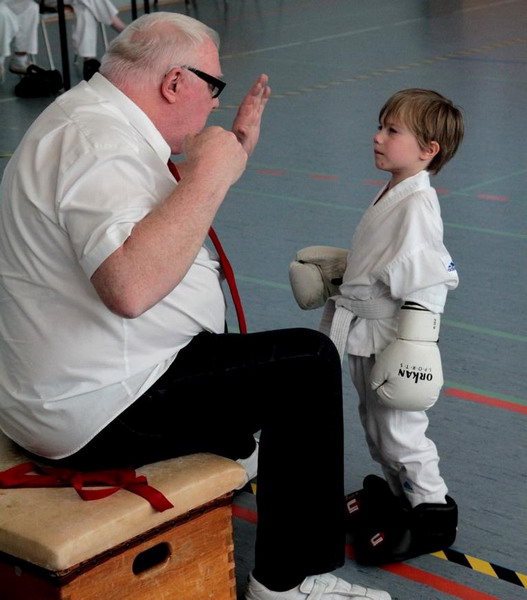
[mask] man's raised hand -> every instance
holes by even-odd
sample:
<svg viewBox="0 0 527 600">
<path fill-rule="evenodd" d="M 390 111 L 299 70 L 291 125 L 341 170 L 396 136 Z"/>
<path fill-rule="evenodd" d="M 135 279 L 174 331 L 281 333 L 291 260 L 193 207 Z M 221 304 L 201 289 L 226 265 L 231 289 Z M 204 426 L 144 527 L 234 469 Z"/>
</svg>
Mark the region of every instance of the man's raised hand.
<svg viewBox="0 0 527 600">
<path fill-rule="evenodd" d="M 268 82 L 268 75 L 261 74 L 243 99 L 239 107 L 235 118 L 233 122 L 232 131 L 249 156 L 251 155 L 257 143 L 259 138 L 262 115 L 271 92 Z"/>
</svg>

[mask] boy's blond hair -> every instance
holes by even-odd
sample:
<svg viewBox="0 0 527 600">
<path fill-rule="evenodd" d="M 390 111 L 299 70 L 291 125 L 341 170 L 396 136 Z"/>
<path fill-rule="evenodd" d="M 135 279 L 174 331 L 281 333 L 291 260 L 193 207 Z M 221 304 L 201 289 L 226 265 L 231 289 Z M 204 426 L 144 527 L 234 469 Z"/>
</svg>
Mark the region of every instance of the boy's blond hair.
<svg viewBox="0 0 527 600">
<path fill-rule="evenodd" d="M 428 166 L 427 170 L 436 175 L 441 169 L 455 154 L 463 138 L 464 132 L 463 116 L 460 109 L 453 104 L 451 100 L 432 90 L 415 88 L 398 91 L 390 97 L 381 109 L 379 115 L 379 121 L 382 125 L 390 117 L 400 120 L 416 137 L 420 146 L 425 149 L 431 141 L 438 142 L 440 149 Z"/>
</svg>

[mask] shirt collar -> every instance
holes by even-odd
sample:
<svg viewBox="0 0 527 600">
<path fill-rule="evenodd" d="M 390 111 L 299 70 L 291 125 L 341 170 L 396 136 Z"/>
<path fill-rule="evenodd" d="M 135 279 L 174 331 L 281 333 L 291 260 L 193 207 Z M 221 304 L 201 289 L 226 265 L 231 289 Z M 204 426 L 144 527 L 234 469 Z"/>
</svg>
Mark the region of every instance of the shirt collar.
<svg viewBox="0 0 527 600">
<path fill-rule="evenodd" d="M 422 170 L 416 174 L 403 180 L 394 187 L 386 192 L 383 199 L 377 206 L 385 205 L 387 200 L 392 201 L 396 201 L 420 190 L 426 189 L 430 187 L 430 176 L 428 171 Z M 377 198 L 379 198 L 383 193 L 388 183 L 387 183 L 375 198 L 373 204 L 375 204 Z"/>
<path fill-rule="evenodd" d="M 162 160 L 165 164 L 171 156 L 171 151 L 169 146 L 148 116 L 127 96 L 122 92 L 100 73 L 95 73 L 87 84 L 93 88 L 97 94 L 101 95 L 115 105 L 129 122 L 145 139 Z"/>
</svg>

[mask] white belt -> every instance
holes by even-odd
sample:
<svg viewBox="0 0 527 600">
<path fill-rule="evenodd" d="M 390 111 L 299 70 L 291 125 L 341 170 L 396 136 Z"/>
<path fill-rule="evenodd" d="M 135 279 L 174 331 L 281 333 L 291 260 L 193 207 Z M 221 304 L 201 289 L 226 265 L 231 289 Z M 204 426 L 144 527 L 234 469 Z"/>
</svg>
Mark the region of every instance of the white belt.
<svg viewBox="0 0 527 600">
<path fill-rule="evenodd" d="M 374 319 L 382 319 L 395 317 L 398 313 L 401 304 L 385 297 L 367 300 L 355 300 L 340 296 L 334 296 L 329 298 L 326 302 L 320 325 L 319 330 L 329 336 L 336 346 L 342 362 L 345 353 L 348 335 L 351 324 L 355 318 Z"/>
</svg>

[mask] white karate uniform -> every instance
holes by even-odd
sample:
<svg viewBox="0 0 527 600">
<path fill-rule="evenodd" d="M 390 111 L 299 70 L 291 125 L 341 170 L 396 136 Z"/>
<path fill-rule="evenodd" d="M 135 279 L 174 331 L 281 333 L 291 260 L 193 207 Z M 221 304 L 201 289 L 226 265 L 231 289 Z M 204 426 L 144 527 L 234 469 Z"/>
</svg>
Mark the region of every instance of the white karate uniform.
<svg viewBox="0 0 527 600">
<path fill-rule="evenodd" d="M 367 303 L 381 300 L 388 304 L 393 303 L 392 315 L 385 318 L 368 318 L 354 317 L 349 328 L 346 348 L 349 358 L 351 376 L 359 395 L 359 411 L 372 457 L 381 464 L 386 478 L 393 492 L 399 495 L 405 494 L 413 506 L 423 503 L 444 503 L 447 489 L 438 469 L 439 458 L 435 444 L 425 436 L 429 416 L 423 411 L 399 411 L 382 406 L 370 386 L 370 374 L 376 358 L 396 337 L 398 321 L 398 308 L 406 301 L 416 302 L 435 313 L 443 313 L 447 290 L 457 288 L 458 276 L 450 255 L 443 244 L 443 227 L 437 194 L 430 184 L 428 172 L 422 171 L 386 192 L 376 204 L 384 189 L 379 193 L 362 218 L 354 234 L 350 253 L 340 292 L 344 298 Z"/>
<path fill-rule="evenodd" d="M 97 56 L 97 32 L 98 24 L 102 23 L 109 26 L 118 13 L 118 9 L 108 0 L 71 0 L 76 19 L 72 38 L 74 46 L 78 55 L 84 58 L 93 58 Z"/>
<path fill-rule="evenodd" d="M 32 0 L 0 0 L 0 59 L 4 58 L 12 54 L 12 49 L 11 45 L 13 41 L 13 51 L 18 52 L 25 52 L 29 54 L 37 54 L 38 50 L 38 40 L 39 6 Z"/>
</svg>

